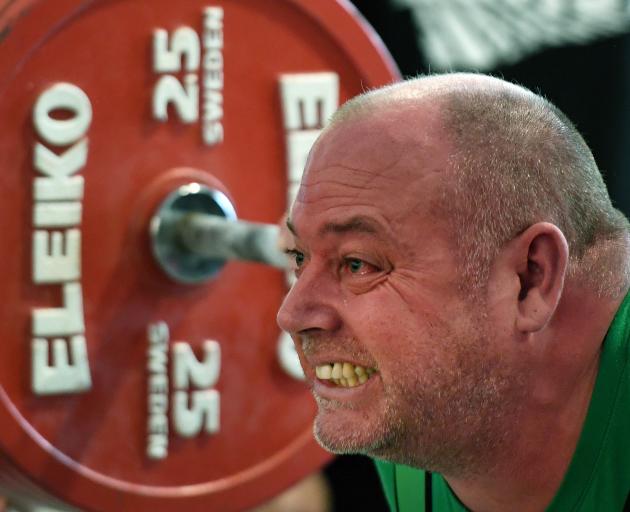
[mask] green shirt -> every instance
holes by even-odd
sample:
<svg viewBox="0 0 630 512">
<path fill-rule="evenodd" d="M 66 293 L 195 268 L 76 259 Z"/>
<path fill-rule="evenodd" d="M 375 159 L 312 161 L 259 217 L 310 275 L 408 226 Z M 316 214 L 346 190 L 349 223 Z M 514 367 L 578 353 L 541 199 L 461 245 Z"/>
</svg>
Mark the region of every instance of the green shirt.
<svg viewBox="0 0 630 512">
<path fill-rule="evenodd" d="M 599 370 L 590 405 L 576 450 L 563 481 L 547 512 L 622 512 L 630 491 L 630 292 L 621 305 L 610 327 L 603 344 Z M 400 512 L 423 512 L 425 508 L 425 475 L 423 471 L 381 461 L 375 461 L 391 511 Z M 455 496 L 441 475 L 431 474 L 431 494 L 432 512 L 464 512 L 468 510 Z"/>
</svg>

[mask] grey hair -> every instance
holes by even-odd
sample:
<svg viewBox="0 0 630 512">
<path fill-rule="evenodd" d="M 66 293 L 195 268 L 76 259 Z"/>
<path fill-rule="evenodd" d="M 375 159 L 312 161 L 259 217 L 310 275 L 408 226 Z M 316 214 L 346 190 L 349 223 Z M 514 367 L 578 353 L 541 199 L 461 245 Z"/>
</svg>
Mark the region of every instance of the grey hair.
<svg viewBox="0 0 630 512">
<path fill-rule="evenodd" d="M 452 145 L 451 157 L 435 212 L 445 220 L 453 234 L 454 249 L 461 263 L 462 289 L 471 292 L 485 287 L 491 265 L 503 245 L 536 222 L 546 221 L 555 224 L 566 236 L 570 253 L 568 276 L 581 286 L 592 289 L 600 296 L 618 296 L 626 290 L 630 281 L 629 252 L 629 225 L 624 215 L 613 207 L 601 174 L 585 141 L 567 117 L 550 102 L 526 89 L 495 78 L 471 74 L 446 74 L 419 78 L 372 92 L 353 100 L 334 119 L 333 123 L 369 111 L 371 106 L 403 102 L 411 107 L 425 101 L 438 102 L 444 127 Z"/>
</svg>

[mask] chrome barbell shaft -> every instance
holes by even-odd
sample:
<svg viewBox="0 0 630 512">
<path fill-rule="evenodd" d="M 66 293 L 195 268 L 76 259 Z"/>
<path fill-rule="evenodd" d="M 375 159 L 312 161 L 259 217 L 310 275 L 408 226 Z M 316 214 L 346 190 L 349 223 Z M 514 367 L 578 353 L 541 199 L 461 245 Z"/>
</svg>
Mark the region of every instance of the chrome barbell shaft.
<svg viewBox="0 0 630 512">
<path fill-rule="evenodd" d="M 177 229 L 181 242 L 192 252 L 198 255 L 219 260 L 242 260 L 262 263 L 279 268 L 287 268 L 287 257 L 279 248 L 280 229 L 277 225 L 257 223 L 238 220 L 230 220 L 220 216 L 201 213 L 187 213 L 178 222 Z"/>
</svg>

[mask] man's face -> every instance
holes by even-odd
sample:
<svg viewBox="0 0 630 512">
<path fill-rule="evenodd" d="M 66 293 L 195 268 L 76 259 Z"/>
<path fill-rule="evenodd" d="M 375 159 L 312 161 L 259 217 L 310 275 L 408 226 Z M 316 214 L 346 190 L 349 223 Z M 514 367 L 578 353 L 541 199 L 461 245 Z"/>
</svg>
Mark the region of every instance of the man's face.
<svg viewBox="0 0 630 512">
<path fill-rule="evenodd" d="M 319 408 L 314 431 L 321 444 L 333 452 L 359 452 L 445 472 L 452 467 L 463 468 L 475 455 L 471 450 L 489 450 L 497 437 L 496 427 L 505 412 L 499 404 L 511 378 L 492 338 L 484 307 L 462 298 L 458 290 L 458 268 L 444 222 L 434 214 L 449 152 L 448 139 L 440 135 L 436 114 L 427 109 L 425 133 L 406 134 L 404 125 L 395 122 L 396 113 L 371 121 L 364 119 L 348 121 L 329 130 L 313 150 L 289 222 L 295 236 L 293 250 L 298 278 L 287 296 L 278 316 L 280 326 L 291 333 Z M 329 378 L 337 366 L 342 368 L 343 380 Z M 343 366 L 356 372 L 354 376 L 343 375 Z"/>
</svg>

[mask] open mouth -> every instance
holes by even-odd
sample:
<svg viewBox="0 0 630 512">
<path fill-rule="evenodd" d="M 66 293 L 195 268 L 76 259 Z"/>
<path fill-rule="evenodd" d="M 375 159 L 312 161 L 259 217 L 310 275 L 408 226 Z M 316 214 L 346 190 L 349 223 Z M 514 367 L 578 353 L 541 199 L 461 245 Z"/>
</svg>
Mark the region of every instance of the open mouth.
<svg viewBox="0 0 630 512">
<path fill-rule="evenodd" d="M 318 379 L 328 382 L 341 387 L 355 387 L 364 384 L 377 370 L 373 368 L 369 368 L 345 362 L 333 362 L 316 366 L 316 375 Z"/>
</svg>

